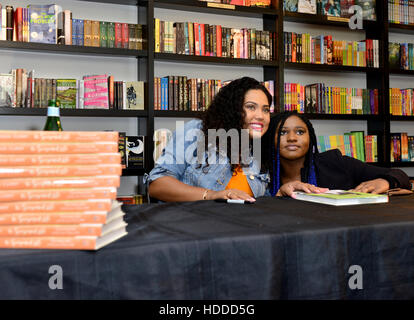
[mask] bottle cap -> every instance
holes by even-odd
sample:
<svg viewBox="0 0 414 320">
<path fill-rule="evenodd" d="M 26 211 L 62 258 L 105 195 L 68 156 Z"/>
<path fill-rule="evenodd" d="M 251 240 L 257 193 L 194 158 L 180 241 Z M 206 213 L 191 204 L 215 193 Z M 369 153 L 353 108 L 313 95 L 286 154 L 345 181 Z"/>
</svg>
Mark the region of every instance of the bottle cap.
<svg viewBox="0 0 414 320">
<path fill-rule="evenodd" d="M 59 108 L 57 107 L 48 107 L 47 110 L 47 116 L 50 117 L 60 117 L 60 115 Z"/>
</svg>

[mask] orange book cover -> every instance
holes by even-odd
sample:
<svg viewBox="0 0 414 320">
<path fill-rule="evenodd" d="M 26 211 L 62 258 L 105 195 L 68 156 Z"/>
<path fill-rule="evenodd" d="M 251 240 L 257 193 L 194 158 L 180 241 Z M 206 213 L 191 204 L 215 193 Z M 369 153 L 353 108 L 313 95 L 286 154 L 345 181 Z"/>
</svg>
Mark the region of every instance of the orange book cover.
<svg viewBox="0 0 414 320">
<path fill-rule="evenodd" d="M 56 211 L 46 212 L 42 211 L 34 212 L 6 213 L 0 213 L 0 225 L 22 225 L 45 224 L 57 224 L 61 225 L 66 224 L 85 224 L 89 223 L 96 224 L 103 224 L 108 223 L 114 219 L 124 215 L 121 209 L 122 202 L 114 201 L 111 203 L 101 203 L 95 207 L 99 206 L 101 210 L 97 211 L 83 211 L 82 206 L 78 204 L 77 206 L 71 205 L 75 207 L 73 211 L 63 212 Z M 82 210 L 75 211 L 78 207 Z M 39 204 L 37 207 L 41 207 Z M 105 209 L 109 207 L 109 209 Z"/>
<path fill-rule="evenodd" d="M 86 165 L 109 164 L 116 164 L 121 163 L 121 155 L 118 153 L 111 153 L 107 154 L 101 153 L 103 154 L 44 154 L 26 155 L 28 154 L 20 155 L 0 154 L 0 166 L 14 166 L 51 165 Z"/>
<path fill-rule="evenodd" d="M 126 235 L 127 233 L 124 226 L 101 237 L 93 236 L 56 237 L 0 237 L 0 248 L 27 249 L 57 249 L 80 250 L 97 250 L 106 245 Z"/>
<path fill-rule="evenodd" d="M 0 201 L 6 202 L 17 201 L 35 201 L 58 200 L 71 200 L 94 199 L 116 199 L 116 188 L 112 187 L 107 188 L 78 188 L 56 189 L 40 189 L 42 190 L 32 189 L 8 190 L 9 191 L 0 190 Z"/>
<path fill-rule="evenodd" d="M 37 177 L 33 178 L 10 178 L 0 179 L 0 190 L 27 189 L 42 189 L 65 188 L 86 188 L 109 187 L 120 187 L 120 176 L 87 176 L 85 177 L 53 177 L 41 178 Z"/>
<path fill-rule="evenodd" d="M 122 168 L 121 164 L 110 164 L 104 165 L 79 165 L 43 166 L 29 166 L 11 167 L 13 166 L 5 167 L 0 167 L 0 178 L 18 178 L 41 177 L 63 177 L 92 176 L 115 175 L 120 176 L 122 173 Z"/>
<path fill-rule="evenodd" d="M 112 199 L 87 199 L 85 200 L 72 200 L 64 201 L 60 200 L 54 201 L 24 201 L 4 202 L 0 202 L 0 214 L 4 213 L 9 214 L 16 213 L 20 213 L 65 212 L 77 212 L 104 211 L 108 211 L 111 209 Z"/>
<path fill-rule="evenodd" d="M 123 216 L 121 216 L 106 224 L 86 223 L 88 224 L 66 224 L 62 225 L 56 224 L 44 224 L 22 225 L 0 225 L 0 237 L 62 237 L 85 236 L 103 236 L 114 229 L 122 226 L 126 226 L 126 224 L 123 220 Z"/>
<path fill-rule="evenodd" d="M 60 142 L 92 142 L 94 143 L 99 141 L 114 142 L 118 142 L 118 132 L 114 131 L 46 131 L 24 130 L 0 130 L 0 142 L 51 142 L 55 143 Z"/>
<path fill-rule="evenodd" d="M 68 142 L 58 143 L 44 143 L 8 142 L 0 142 L 0 154 L 70 154 L 101 153 L 114 153 L 118 152 L 118 142 L 107 142 L 85 143 L 72 143 Z"/>
</svg>

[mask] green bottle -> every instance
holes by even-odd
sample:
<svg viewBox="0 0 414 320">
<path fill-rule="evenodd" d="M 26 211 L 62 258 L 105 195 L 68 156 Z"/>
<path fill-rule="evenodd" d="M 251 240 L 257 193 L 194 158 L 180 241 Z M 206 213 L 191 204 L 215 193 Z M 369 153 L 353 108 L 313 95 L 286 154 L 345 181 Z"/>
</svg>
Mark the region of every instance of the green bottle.
<svg viewBox="0 0 414 320">
<path fill-rule="evenodd" d="M 60 112 L 58 107 L 56 107 L 56 101 L 54 100 L 49 100 L 47 112 L 47 119 L 43 130 L 46 131 L 63 131 L 61 124 L 60 117 Z"/>
</svg>

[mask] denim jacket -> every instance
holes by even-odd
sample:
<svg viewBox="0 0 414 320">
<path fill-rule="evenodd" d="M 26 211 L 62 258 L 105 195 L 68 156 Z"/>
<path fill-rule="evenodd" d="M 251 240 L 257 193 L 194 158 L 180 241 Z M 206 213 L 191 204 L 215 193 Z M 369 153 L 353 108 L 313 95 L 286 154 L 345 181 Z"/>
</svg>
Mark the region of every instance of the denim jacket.
<svg viewBox="0 0 414 320">
<path fill-rule="evenodd" d="M 204 162 L 201 166 L 196 162 L 197 156 L 197 137 L 201 131 L 202 123 L 200 120 L 191 120 L 185 124 L 183 129 L 176 131 L 156 162 L 155 166 L 148 175 L 144 175 L 144 184 L 148 184 L 157 179 L 164 176 L 171 176 L 186 184 L 218 191 L 224 190 L 232 176 L 230 161 L 226 155 L 217 156 L 217 161 L 211 161 L 206 151 L 202 153 L 201 159 L 205 160 L 209 159 L 209 166 L 205 166 Z M 270 179 L 268 173 L 260 173 L 260 168 L 257 161 L 250 156 L 250 162 L 248 167 L 243 167 L 243 171 L 247 178 L 248 183 L 255 197 L 264 196 L 267 185 Z M 216 152 L 209 153 L 210 155 Z"/>
</svg>

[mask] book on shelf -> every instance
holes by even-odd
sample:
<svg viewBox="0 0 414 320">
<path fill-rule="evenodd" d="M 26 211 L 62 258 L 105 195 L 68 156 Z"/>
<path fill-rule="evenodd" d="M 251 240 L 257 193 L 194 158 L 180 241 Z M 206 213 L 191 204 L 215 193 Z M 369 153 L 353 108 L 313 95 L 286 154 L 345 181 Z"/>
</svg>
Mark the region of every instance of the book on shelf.
<svg viewBox="0 0 414 320">
<path fill-rule="evenodd" d="M 316 0 L 298 0 L 298 10 L 296 10 L 300 13 L 316 14 L 317 10 L 316 4 Z"/>
<path fill-rule="evenodd" d="M 143 136 L 126 136 L 126 167 L 129 168 L 142 168 L 144 167 L 144 163 L 145 157 L 144 159 L 145 151 L 144 153 L 145 147 L 145 137 Z"/>
<path fill-rule="evenodd" d="M 381 203 L 385 203 L 389 202 L 388 195 L 378 194 L 364 193 L 351 191 L 339 190 L 330 190 L 324 193 L 313 193 L 295 192 L 295 199 L 297 200 L 306 201 L 324 204 L 336 206 L 355 205 L 370 204 Z"/>
<path fill-rule="evenodd" d="M 136 195 L 119 195 L 117 198 L 117 200 L 125 205 L 136 205 L 143 204 L 145 199 L 144 195 L 138 194 L 134 194 Z"/>
<path fill-rule="evenodd" d="M 297 12 L 298 10 L 298 0 L 283 0 L 283 7 L 285 11 L 293 12 Z"/>
<path fill-rule="evenodd" d="M 340 0 L 319 0 L 318 2 L 319 8 L 318 13 L 327 16 L 340 17 L 341 15 L 341 9 Z"/>
<path fill-rule="evenodd" d="M 392 115 L 409 116 L 414 116 L 414 89 L 410 88 L 405 89 L 393 88 L 389 89 L 390 112 Z"/>
<path fill-rule="evenodd" d="M 58 9 L 57 5 L 29 5 L 29 12 L 30 20 L 29 24 L 30 32 L 30 37 L 29 41 L 32 42 L 44 43 L 57 44 L 57 15 Z"/>
<path fill-rule="evenodd" d="M 14 91 L 13 76 L 12 74 L 0 73 L 0 106 L 7 106 L 12 107 L 15 100 L 14 95 Z"/>
<path fill-rule="evenodd" d="M 143 110 L 144 110 L 144 82 L 142 81 L 128 81 L 125 83 L 126 87 L 126 109 Z"/>
<path fill-rule="evenodd" d="M 375 21 L 376 19 L 376 0 L 355 0 L 355 5 L 358 5 L 362 8 L 363 12 L 363 18 L 364 20 L 368 20 Z"/>
<path fill-rule="evenodd" d="M 405 131 L 401 133 L 390 133 L 390 158 L 391 162 L 410 162 L 414 161 L 414 136 L 409 136 Z"/>
<path fill-rule="evenodd" d="M 105 73 L 105 75 L 92 75 L 83 77 L 84 85 L 84 108 L 87 109 L 92 108 L 105 109 L 109 109 L 108 96 L 108 77 Z"/>
<path fill-rule="evenodd" d="M 63 108 L 75 109 L 77 102 L 77 96 L 78 84 L 76 79 L 56 79 L 56 102 L 58 107 Z"/>
</svg>

